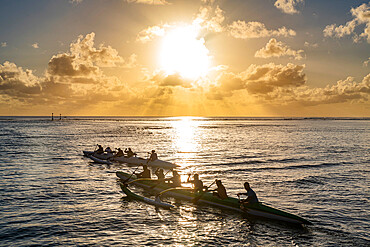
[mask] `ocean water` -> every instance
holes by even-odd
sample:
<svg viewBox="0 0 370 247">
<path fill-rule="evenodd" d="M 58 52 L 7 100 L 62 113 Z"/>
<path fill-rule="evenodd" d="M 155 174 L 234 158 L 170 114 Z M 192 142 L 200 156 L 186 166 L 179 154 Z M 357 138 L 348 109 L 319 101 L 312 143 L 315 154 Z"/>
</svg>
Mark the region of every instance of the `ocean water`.
<svg viewBox="0 0 370 247">
<path fill-rule="evenodd" d="M 0 246 L 7 246 L 173 246 L 370 246 L 370 119 L 305 119 L 245 118 L 104 118 L 70 117 L 52 121 L 48 118 L 0 117 Z M 136 169 L 122 164 L 104 165 L 93 163 L 81 154 L 83 150 L 94 150 L 97 143 L 114 148 L 130 147 L 142 157 L 146 157 L 149 150 L 156 149 L 160 159 L 171 161 L 180 165 L 179 172 L 186 178 L 189 173 L 198 173 L 206 186 L 216 179 L 222 179 L 230 197 L 243 190 L 243 183 L 248 180 L 262 202 L 301 216 L 311 221 L 313 226 L 299 227 L 274 221 L 253 218 L 230 211 L 168 198 L 163 199 L 177 206 L 174 210 L 159 209 L 141 202 L 129 200 L 121 193 L 115 173 L 118 169 L 131 173 Z M 146 194 L 141 188 L 132 187 L 133 191 Z"/>
</svg>

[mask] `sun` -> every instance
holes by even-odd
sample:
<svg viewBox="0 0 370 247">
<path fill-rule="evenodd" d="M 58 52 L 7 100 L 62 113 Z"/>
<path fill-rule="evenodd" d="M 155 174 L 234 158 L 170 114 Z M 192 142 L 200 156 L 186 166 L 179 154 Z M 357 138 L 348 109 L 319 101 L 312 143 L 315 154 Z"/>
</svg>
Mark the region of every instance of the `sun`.
<svg viewBox="0 0 370 247">
<path fill-rule="evenodd" d="M 198 29 L 192 26 L 184 26 L 182 27 L 178 27 L 169 32 L 166 36 L 164 36 L 160 53 L 160 66 L 168 75 L 177 73 L 181 75 L 183 78 L 196 79 L 207 74 L 210 64 L 210 60 L 209 51 L 205 45 L 204 39 L 198 37 Z"/>
</svg>

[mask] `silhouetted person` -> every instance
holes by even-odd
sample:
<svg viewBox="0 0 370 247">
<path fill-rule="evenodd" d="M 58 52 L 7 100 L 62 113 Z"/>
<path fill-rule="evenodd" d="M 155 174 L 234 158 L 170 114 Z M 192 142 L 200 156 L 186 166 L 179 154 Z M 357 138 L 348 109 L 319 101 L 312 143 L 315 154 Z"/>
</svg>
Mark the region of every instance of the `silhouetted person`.
<svg viewBox="0 0 370 247">
<path fill-rule="evenodd" d="M 154 161 L 158 159 L 157 154 L 156 152 L 155 154 L 155 150 L 152 150 L 150 157 L 148 161 Z"/>
<path fill-rule="evenodd" d="M 126 148 L 124 152 L 125 152 L 127 157 L 129 158 L 134 156 L 135 155 L 137 154 L 135 153 L 131 150 L 131 148 L 126 149 L 128 148 Z"/>
<path fill-rule="evenodd" d="M 123 151 L 119 148 L 118 147 L 117 152 L 113 157 L 119 157 L 124 156 L 124 155 Z"/>
<path fill-rule="evenodd" d="M 190 173 L 187 180 L 188 183 L 193 183 L 194 185 L 194 192 L 199 192 L 203 191 L 204 186 L 202 181 L 199 179 L 199 175 L 198 174 L 194 174 L 193 179 L 194 180 L 190 180 Z"/>
<path fill-rule="evenodd" d="M 236 194 L 239 196 L 241 195 L 245 195 L 248 197 L 245 199 L 241 200 L 241 203 L 251 204 L 253 203 L 257 203 L 259 202 L 255 192 L 251 189 L 249 184 L 250 183 L 246 182 L 244 183 L 244 187 L 247 192 L 245 193 L 240 193 Z"/>
<path fill-rule="evenodd" d="M 105 150 L 106 153 L 113 153 L 113 152 L 110 147 L 107 147 Z"/>
<path fill-rule="evenodd" d="M 164 172 L 162 168 L 157 168 L 155 171 L 155 175 L 156 175 L 159 181 L 163 181 L 165 177 L 165 176 Z"/>
<path fill-rule="evenodd" d="M 181 185 L 181 175 L 179 175 L 177 171 L 173 171 L 172 174 L 173 172 L 173 176 L 170 178 L 169 178 L 165 180 L 169 181 L 172 187 L 180 187 Z"/>
<path fill-rule="evenodd" d="M 137 178 L 151 178 L 151 173 L 147 166 L 148 165 L 143 165 L 143 172 L 142 172 L 138 174 L 137 173 Z"/>
<path fill-rule="evenodd" d="M 211 191 L 215 191 L 213 193 L 213 195 L 219 197 L 220 199 L 224 199 L 228 198 L 225 187 L 223 185 L 221 181 L 216 179 L 216 182 L 217 188 Z"/>
<path fill-rule="evenodd" d="M 101 154 L 105 152 L 104 151 L 102 146 L 98 144 L 98 149 L 93 153 L 97 154 Z"/>
</svg>

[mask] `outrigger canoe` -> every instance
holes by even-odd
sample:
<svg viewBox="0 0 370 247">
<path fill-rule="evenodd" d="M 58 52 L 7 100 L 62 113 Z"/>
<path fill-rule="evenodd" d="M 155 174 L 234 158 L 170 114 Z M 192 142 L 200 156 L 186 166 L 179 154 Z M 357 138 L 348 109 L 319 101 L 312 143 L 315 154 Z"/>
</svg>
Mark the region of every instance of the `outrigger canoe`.
<svg viewBox="0 0 370 247">
<path fill-rule="evenodd" d="M 161 184 L 157 185 L 157 180 L 152 180 L 138 179 L 136 182 L 136 176 L 119 171 L 115 173 L 120 179 L 131 183 L 141 187 L 145 189 L 152 189 L 153 192 L 158 193 L 165 190 L 165 195 L 180 199 L 193 201 L 195 197 L 198 202 L 210 205 L 235 211 L 244 214 L 292 223 L 295 224 L 302 224 L 311 225 L 311 222 L 300 217 L 296 215 L 291 214 L 278 209 L 273 208 L 262 203 L 250 204 L 244 204 L 240 203 L 239 199 L 231 197 L 223 200 L 217 197 L 213 196 L 213 194 L 209 192 L 205 192 L 195 193 L 191 192 L 188 188 L 182 187 L 172 190 L 168 184 Z M 154 189 L 152 185 L 156 185 Z"/>
<path fill-rule="evenodd" d="M 110 165 L 113 163 L 108 160 L 102 159 L 100 159 L 92 155 L 89 155 L 91 156 L 87 156 L 95 162 L 95 163 L 104 164 Z"/>
<path fill-rule="evenodd" d="M 110 159 L 110 161 L 113 161 L 121 163 L 125 163 L 135 165 L 147 165 L 151 167 L 158 167 L 166 169 L 173 169 L 180 166 L 176 164 L 158 159 L 154 161 L 148 161 L 148 159 L 146 159 L 138 157 L 134 157 L 134 156 L 129 158 L 124 156 L 113 158 L 111 158 L 115 155 L 111 153 L 93 154 L 95 153 L 92 151 L 84 151 L 83 150 L 84 156 L 92 158 L 90 157 L 92 156 L 101 160 L 105 160 Z"/>
<path fill-rule="evenodd" d="M 115 155 L 112 153 L 106 153 L 106 152 L 99 154 L 97 154 L 92 151 L 83 151 L 84 155 L 85 156 L 91 158 L 91 156 L 92 156 L 101 160 L 106 160 L 113 157 Z"/>
<path fill-rule="evenodd" d="M 159 199 L 155 200 L 145 197 L 144 197 L 132 192 L 132 191 L 127 188 L 127 187 L 128 186 L 121 183 L 120 184 L 122 190 L 127 196 L 136 200 L 142 201 L 149 204 L 153 205 L 157 207 L 162 207 L 168 209 L 173 208 L 174 206 L 174 205 L 160 201 Z"/>
</svg>

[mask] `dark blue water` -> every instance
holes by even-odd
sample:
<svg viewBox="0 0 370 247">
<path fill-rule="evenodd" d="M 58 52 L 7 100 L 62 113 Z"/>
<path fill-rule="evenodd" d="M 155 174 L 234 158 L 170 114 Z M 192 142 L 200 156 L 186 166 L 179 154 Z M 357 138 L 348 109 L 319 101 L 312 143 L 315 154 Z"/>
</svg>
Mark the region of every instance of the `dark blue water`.
<svg viewBox="0 0 370 247">
<path fill-rule="evenodd" d="M 306 119 L 191 118 L 69 118 L 53 122 L 46 118 L 25 118 L 1 117 L 0 122 L 0 246 L 56 245 L 123 246 L 152 245 L 159 246 L 370 246 L 370 241 L 370 154 L 370 120 Z M 82 156 L 82 150 L 93 150 L 98 143 L 115 147 L 131 147 L 139 156 L 146 157 L 149 150 L 156 149 L 161 159 L 175 162 L 181 166 L 179 170 L 182 175 L 198 172 L 206 185 L 210 184 L 215 178 L 222 179 L 231 197 L 242 191 L 244 181 L 248 180 L 262 202 L 301 216 L 313 222 L 313 226 L 301 228 L 277 222 L 247 217 L 234 212 L 167 198 L 165 200 L 176 205 L 176 209 L 171 211 L 158 209 L 144 203 L 125 199 L 120 190 L 115 173 L 117 169 L 132 172 L 135 168 L 117 164 L 109 166 L 92 163 Z M 140 188 L 132 187 L 135 192 L 144 193 Z"/>
</svg>

